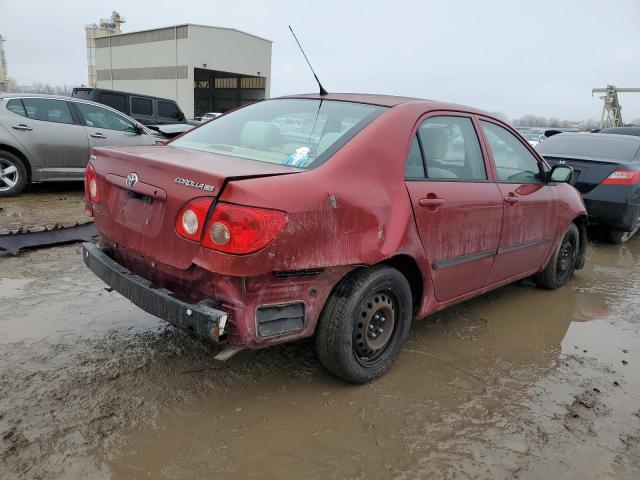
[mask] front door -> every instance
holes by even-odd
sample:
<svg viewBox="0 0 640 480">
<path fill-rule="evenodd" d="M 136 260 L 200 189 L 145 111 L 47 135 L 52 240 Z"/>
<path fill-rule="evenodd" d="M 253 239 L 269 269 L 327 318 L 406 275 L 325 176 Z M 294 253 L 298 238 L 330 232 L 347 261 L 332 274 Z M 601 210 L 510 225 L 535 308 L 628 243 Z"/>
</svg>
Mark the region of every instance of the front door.
<svg viewBox="0 0 640 480">
<path fill-rule="evenodd" d="M 557 223 L 557 214 L 558 200 L 554 188 L 545 184 L 543 171 L 538 160 L 518 137 L 503 127 L 487 120 L 480 121 L 496 170 L 496 177 L 504 204 L 504 217 L 498 252 L 488 280 L 489 284 L 505 280 L 542 266 L 553 244 Z"/>
<path fill-rule="evenodd" d="M 406 183 L 412 203 L 420 238 L 432 268 L 432 277 L 435 295 L 438 301 L 446 301 L 482 288 L 486 282 L 498 245 L 503 213 L 502 197 L 496 184 L 488 180 L 487 170 L 473 122 L 469 116 L 439 115 L 430 117 L 422 123 L 413 142 L 405 170 Z"/>
<path fill-rule="evenodd" d="M 154 145 L 156 142 L 155 138 L 145 133 L 141 133 L 136 129 L 136 125 L 130 119 L 111 109 L 92 104 L 77 102 L 74 103 L 82 119 L 89 138 L 90 148 L 114 146 L 141 145 Z"/>
</svg>

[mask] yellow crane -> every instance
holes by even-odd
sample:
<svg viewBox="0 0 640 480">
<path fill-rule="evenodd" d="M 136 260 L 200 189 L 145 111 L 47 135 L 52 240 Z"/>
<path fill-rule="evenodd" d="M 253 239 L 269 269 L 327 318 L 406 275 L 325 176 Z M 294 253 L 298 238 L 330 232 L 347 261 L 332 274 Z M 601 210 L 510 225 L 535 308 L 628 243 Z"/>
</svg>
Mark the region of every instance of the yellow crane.
<svg viewBox="0 0 640 480">
<path fill-rule="evenodd" d="M 600 128 L 620 127 L 624 125 L 621 116 L 621 107 L 618 98 L 618 93 L 640 93 L 640 88 L 620 88 L 613 85 L 608 85 L 604 88 L 592 88 L 592 96 L 596 93 L 603 93 L 604 95 L 600 97 L 604 102 L 604 105 L 600 124 Z"/>
</svg>

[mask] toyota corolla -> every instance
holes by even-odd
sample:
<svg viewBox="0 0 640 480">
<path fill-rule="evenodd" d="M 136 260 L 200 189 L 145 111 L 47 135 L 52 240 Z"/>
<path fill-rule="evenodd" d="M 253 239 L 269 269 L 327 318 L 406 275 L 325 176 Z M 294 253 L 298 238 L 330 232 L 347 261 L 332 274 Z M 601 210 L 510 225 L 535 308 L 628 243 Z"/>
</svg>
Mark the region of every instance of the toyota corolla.
<svg viewBox="0 0 640 480">
<path fill-rule="evenodd" d="M 240 349 L 254 349 L 314 336 L 319 360 L 329 371 L 349 382 L 364 383 L 384 374 L 400 353 L 413 320 L 528 276 L 548 290 L 561 287 L 585 261 L 585 211 L 581 196 L 568 182 L 573 170 L 564 164 L 552 169 L 513 128 L 488 114 L 468 107 L 424 100 L 376 95 L 332 94 L 294 96 L 263 101 L 237 110 L 198 127 L 163 146 L 95 149 L 86 173 L 87 210 L 100 232 L 99 244 L 84 244 L 84 262 L 108 285 L 146 311 L 213 342 L 224 344 L 222 358 Z"/>
</svg>

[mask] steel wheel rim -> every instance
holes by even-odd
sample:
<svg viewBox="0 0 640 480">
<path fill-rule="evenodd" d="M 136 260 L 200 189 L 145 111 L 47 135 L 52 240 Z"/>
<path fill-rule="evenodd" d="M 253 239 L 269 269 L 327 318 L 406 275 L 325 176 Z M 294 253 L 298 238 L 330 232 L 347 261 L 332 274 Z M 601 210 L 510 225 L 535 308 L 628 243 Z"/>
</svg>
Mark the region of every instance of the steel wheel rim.
<svg viewBox="0 0 640 480">
<path fill-rule="evenodd" d="M 397 328 L 398 303 L 396 297 L 389 291 L 378 291 L 368 296 L 358 313 L 358 317 L 354 326 L 353 339 L 353 351 L 359 363 L 366 366 L 375 362 L 388 351 L 393 342 Z"/>
<path fill-rule="evenodd" d="M 0 157 L 0 191 L 7 191 L 15 187 L 19 180 L 19 172 L 17 166 L 8 160 Z"/>
<path fill-rule="evenodd" d="M 563 240 L 560 247 L 556 268 L 556 278 L 561 279 L 568 272 L 575 261 L 575 256 L 577 251 L 575 243 L 575 239 L 571 236 L 567 235 Z"/>
</svg>

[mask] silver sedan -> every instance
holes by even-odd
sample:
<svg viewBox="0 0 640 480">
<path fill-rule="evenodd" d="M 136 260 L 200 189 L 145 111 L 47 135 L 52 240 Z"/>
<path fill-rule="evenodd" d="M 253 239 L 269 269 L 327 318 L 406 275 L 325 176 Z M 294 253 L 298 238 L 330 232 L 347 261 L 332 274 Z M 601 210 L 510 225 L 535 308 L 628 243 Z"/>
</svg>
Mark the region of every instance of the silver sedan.
<svg viewBox="0 0 640 480">
<path fill-rule="evenodd" d="M 153 145 L 161 142 L 162 138 L 131 118 L 114 109 L 97 103 L 65 97 L 30 94 L 0 94 L 0 197 L 18 194 L 29 182 L 62 181 L 82 181 L 91 150 L 95 147 L 129 145 Z"/>
</svg>

